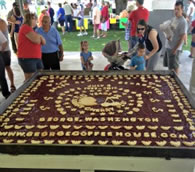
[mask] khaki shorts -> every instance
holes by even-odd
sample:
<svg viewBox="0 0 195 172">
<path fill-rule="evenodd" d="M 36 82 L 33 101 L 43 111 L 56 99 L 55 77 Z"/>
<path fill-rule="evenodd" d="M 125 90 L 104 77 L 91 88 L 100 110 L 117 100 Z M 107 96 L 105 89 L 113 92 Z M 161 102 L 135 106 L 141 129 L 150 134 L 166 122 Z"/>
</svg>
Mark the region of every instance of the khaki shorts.
<svg viewBox="0 0 195 172">
<path fill-rule="evenodd" d="M 164 66 L 169 68 L 169 70 L 174 70 L 179 68 L 179 60 L 180 52 L 179 49 L 176 53 L 176 55 L 174 55 L 172 54 L 172 50 L 170 49 L 166 49 L 163 62 Z"/>
</svg>

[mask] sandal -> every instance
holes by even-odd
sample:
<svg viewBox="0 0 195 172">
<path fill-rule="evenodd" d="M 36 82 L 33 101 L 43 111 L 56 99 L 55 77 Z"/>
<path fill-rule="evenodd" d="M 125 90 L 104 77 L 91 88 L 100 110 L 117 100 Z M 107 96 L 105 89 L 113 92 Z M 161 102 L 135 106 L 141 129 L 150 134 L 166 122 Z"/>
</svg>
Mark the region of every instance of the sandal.
<svg viewBox="0 0 195 172">
<path fill-rule="evenodd" d="M 16 92 L 16 87 L 15 86 L 11 86 L 10 89 L 10 90 L 12 94 L 15 90 Z"/>
</svg>

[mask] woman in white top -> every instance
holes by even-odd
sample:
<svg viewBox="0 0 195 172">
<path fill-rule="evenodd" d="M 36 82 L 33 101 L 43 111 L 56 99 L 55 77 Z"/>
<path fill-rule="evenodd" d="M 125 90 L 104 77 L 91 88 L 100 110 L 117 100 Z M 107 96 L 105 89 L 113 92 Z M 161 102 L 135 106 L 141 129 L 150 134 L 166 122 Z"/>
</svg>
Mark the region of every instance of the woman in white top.
<svg viewBox="0 0 195 172">
<path fill-rule="evenodd" d="M 73 18 L 76 18 L 78 13 L 77 4 L 71 4 L 71 5 L 73 12 Z"/>
<path fill-rule="evenodd" d="M 14 76 L 11 66 L 11 53 L 9 45 L 8 32 L 8 27 L 6 23 L 3 19 L 0 19 L 0 30 L 3 34 L 6 39 L 6 46 L 2 51 L 1 49 L 1 54 L 4 62 L 5 68 L 7 72 L 10 82 L 10 88 L 11 92 L 14 92 L 16 89 L 14 82 Z"/>
<path fill-rule="evenodd" d="M 10 95 L 10 93 L 8 87 L 7 81 L 5 75 L 5 67 L 2 55 L 2 50 L 3 52 L 6 48 L 7 44 L 7 40 L 3 33 L 0 30 L 0 84 L 2 91 L 3 96 L 6 98 Z"/>
</svg>

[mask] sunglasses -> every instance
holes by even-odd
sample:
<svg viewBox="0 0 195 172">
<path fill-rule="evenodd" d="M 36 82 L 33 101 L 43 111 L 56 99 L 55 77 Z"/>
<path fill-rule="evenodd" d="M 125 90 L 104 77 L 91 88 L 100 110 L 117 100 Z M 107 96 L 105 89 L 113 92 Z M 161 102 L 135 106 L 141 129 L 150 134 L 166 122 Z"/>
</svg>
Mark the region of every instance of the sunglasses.
<svg viewBox="0 0 195 172">
<path fill-rule="evenodd" d="M 138 31 L 142 30 L 141 31 L 145 30 L 145 28 L 144 28 L 137 28 Z"/>
</svg>

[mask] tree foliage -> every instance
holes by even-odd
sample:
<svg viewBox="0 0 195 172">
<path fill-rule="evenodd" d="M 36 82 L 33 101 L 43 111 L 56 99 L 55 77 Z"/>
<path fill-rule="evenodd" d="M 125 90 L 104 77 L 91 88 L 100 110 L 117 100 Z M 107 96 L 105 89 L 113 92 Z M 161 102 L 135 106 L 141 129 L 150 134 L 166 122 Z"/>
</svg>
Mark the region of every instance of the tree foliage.
<svg viewBox="0 0 195 172">
<path fill-rule="evenodd" d="M 127 4 L 128 0 L 115 0 L 116 6 L 116 13 L 119 14 L 122 10 L 126 9 Z"/>
</svg>

